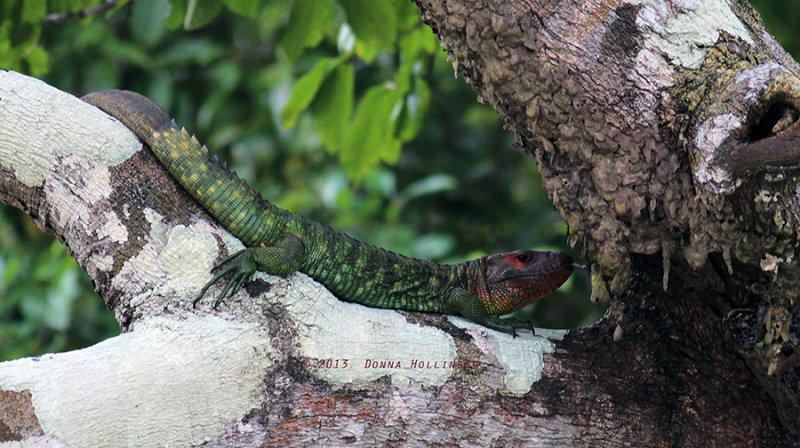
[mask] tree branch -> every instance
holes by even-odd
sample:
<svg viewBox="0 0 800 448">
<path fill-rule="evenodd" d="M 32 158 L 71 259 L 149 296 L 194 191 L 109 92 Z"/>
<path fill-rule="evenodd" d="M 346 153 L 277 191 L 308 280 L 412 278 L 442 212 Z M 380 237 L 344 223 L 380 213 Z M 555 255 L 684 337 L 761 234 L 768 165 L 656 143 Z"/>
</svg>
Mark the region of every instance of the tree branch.
<svg viewBox="0 0 800 448">
<path fill-rule="evenodd" d="M 260 390 L 257 402 L 231 399 L 233 409 L 217 414 L 218 394 L 199 386 L 198 429 L 179 428 L 174 439 L 167 427 L 144 425 L 114 429 L 138 441 L 140 428 L 157 432 L 160 441 L 189 441 L 211 432 L 220 446 L 232 440 L 284 446 L 405 443 L 418 446 L 432 441 L 462 446 L 616 446 L 641 445 L 794 446 L 800 405 L 796 317 L 800 314 L 800 272 L 795 251 L 800 220 L 800 200 L 790 171 L 779 179 L 725 167 L 728 143 L 791 129 L 793 123 L 763 119 L 771 98 L 794 98 L 797 67 L 764 30 L 758 16 L 743 1 L 629 2 L 416 0 L 424 16 L 481 99 L 492 104 L 515 132 L 520 147 L 535 155 L 553 203 L 584 246 L 593 269 L 594 296 L 613 300 L 609 314 L 594 326 L 570 332 L 515 339 L 471 325 L 458 318 L 371 309 L 339 301 L 301 274 L 282 279 L 262 275 L 220 311 L 223 323 L 191 308 L 190 301 L 207 278 L 214 260 L 242 246 L 203 213 L 126 130 L 97 111 L 38 82 L 8 72 L 0 75 L 0 196 L 21 207 L 68 246 L 126 330 L 148 353 L 147 330 L 171 341 L 151 348 L 163 354 L 148 383 L 181 369 L 175 384 L 190 384 L 206 368 L 214 378 L 201 384 L 235 382 L 232 391 Z M 38 432 L 4 431 L 21 425 L 0 415 L 0 434 L 19 440 L 39 434 L 66 440 L 74 432 L 30 407 L 44 398 L 50 371 L 22 380 L 18 374 L 31 360 L 0 364 L 0 398 L 18 404 L 29 428 L 46 428 Z M 113 405 L 153 422 L 175 410 L 146 398 Z M 221 365 L 238 373 L 233 379 L 214 372 L 215 354 L 251 351 L 254 358 Z M 112 369 L 78 373 L 96 380 L 82 395 L 93 394 L 115 377 Z M 94 364 L 108 367 L 128 357 L 110 355 Z M 70 439 L 66 443 L 87 446 L 101 441 Z M 196 343 L 173 348 L 196 334 Z M 204 351 L 212 339 L 221 346 Z M 127 347 L 116 339 L 109 346 Z"/>
<path fill-rule="evenodd" d="M 118 0 L 106 0 L 105 2 L 93 7 L 89 7 L 75 12 L 62 12 L 46 14 L 45 18 L 45 22 L 57 22 L 76 19 L 80 19 L 91 16 L 102 14 L 116 6 L 118 4 Z"/>
<path fill-rule="evenodd" d="M 28 433 L 18 428 L 48 428 L 44 435 L 78 446 L 99 446 L 113 441 L 136 440 L 187 445 L 223 430 L 242 432 L 234 423 L 256 408 L 280 413 L 289 404 L 299 412 L 316 413 L 317 401 L 352 387 L 376 393 L 376 400 L 415 400 L 453 407 L 471 387 L 487 388 L 502 395 L 474 398 L 487 404 L 481 424 L 503 422 L 492 410 L 501 396 L 521 398 L 542 375 L 542 354 L 554 351 L 554 343 L 539 336 L 512 337 L 479 327 L 459 318 L 380 310 L 342 302 L 304 275 L 296 274 L 287 279 L 261 275 L 247 289 L 260 297 L 250 299 L 241 293 L 224 304 L 220 319 L 193 310 L 190 302 L 210 275 L 209 271 L 220 250 L 237 251 L 242 245 L 210 219 L 180 189 L 126 128 L 94 108 L 39 81 L 10 72 L 0 72 L 0 174 L 2 199 L 26 210 L 38 224 L 60 237 L 87 272 L 128 333 L 83 351 L 49 356 L 46 363 L 21 360 L 0 364 L 0 391 L 26 393 L 36 412 L 21 424 L 0 420 L 11 429 L 7 441 L 42 436 L 41 430 Z M 159 416 L 171 415 L 184 421 L 187 414 L 175 412 L 175 406 L 181 406 L 186 394 L 193 395 L 187 408 L 193 418 L 177 426 L 163 424 Z M 98 431 L 86 431 L 84 418 L 97 422 Z M 226 391 L 249 399 L 229 400 L 218 395 Z M 174 392 L 158 400 L 152 398 L 165 388 Z M 86 407 L 86 413 L 74 413 L 73 401 Z M 434 397 L 435 391 L 447 385 L 447 396 Z M 564 332 L 541 332 L 559 340 Z M 352 418 L 346 413 L 338 417 L 344 425 Z M 254 401 L 250 395 L 259 389 L 264 393 Z M 420 422 L 431 417 L 418 416 L 411 419 Z M 295 398 L 285 403 L 285 394 Z"/>
<path fill-rule="evenodd" d="M 414 0 L 453 61 L 480 98 L 493 106 L 515 133 L 518 146 L 536 156 L 546 190 L 572 232 L 571 243 L 582 242 L 592 267 L 593 298 L 610 301 L 619 314 L 615 334 L 624 336 L 629 329 L 652 324 L 636 321 L 644 297 L 656 294 L 651 289 L 631 290 L 632 280 L 652 277 L 652 268 L 662 271 L 658 284 L 665 292 L 662 314 L 679 320 L 689 335 L 699 320 L 673 305 L 690 296 L 707 309 L 706 325 L 720 325 L 747 361 L 753 373 L 777 403 L 784 425 L 799 435 L 800 394 L 797 387 L 800 334 L 787 325 L 800 317 L 800 268 L 796 251 L 800 229 L 800 203 L 796 189 L 797 127 L 800 86 L 798 66 L 765 30 L 759 16 L 745 1 L 633 2 Z M 775 110 L 775 103 L 790 106 Z"/>
</svg>

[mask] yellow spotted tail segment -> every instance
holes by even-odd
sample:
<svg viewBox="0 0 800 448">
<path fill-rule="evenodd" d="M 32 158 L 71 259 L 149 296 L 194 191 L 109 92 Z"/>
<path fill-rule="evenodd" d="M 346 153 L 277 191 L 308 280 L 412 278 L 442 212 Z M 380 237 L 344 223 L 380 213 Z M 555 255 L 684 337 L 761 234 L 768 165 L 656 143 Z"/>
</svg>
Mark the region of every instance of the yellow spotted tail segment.
<svg viewBox="0 0 800 448">
<path fill-rule="evenodd" d="M 468 277 L 477 276 L 469 262 L 456 265 L 443 265 L 403 256 L 359 241 L 345 234 L 277 207 L 265 200 L 244 182 L 208 154 L 207 149 L 185 130 L 180 128 L 162 108 L 146 97 L 131 91 L 107 90 L 86 95 L 83 100 L 98 107 L 120 121 L 146 143 L 179 184 L 217 220 L 248 247 L 271 246 L 283 234 L 290 232 L 298 236 L 305 246 L 305 256 L 300 270 L 323 284 L 340 299 L 374 307 L 443 313 L 450 312 L 443 298 L 454 284 L 465 285 Z"/>
<path fill-rule="evenodd" d="M 152 150 L 161 163 L 187 192 L 196 200 L 219 222 L 247 246 L 270 245 L 285 231 L 290 213 L 262 199 L 260 195 L 236 175 L 223 167 L 216 159 L 209 157 L 207 149 L 185 130 L 179 127 L 165 111 L 153 101 L 135 92 L 115 90 L 107 90 L 86 95 L 83 100 L 98 107 L 120 121 L 144 141 Z"/>
<path fill-rule="evenodd" d="M 513 311 L 526 304 L 526 295 L 489 293 L 486 282 L 486 257 L 458 264 L 439 264 L 403 256 L 362 242 L 301 216 L 294 215 L 270 203 L 215 159 L 209 156 L 207 149 L 183 129 L 179 128 L 172 118 L 152 100 L 133 92 L 114 90 L 86 94 L 83 100 L 98 107 L 124 124 L 149 146 L 160 162 L 177 182 L 214 218 L 247 246 L 270 249 L 291 234 L 300 242 L 302 252 L 297 259 L 297 269 L 323 284 L 340 299 L 374 307 L 462 315 L 484 325 L 509 332 L 528 326 L 527 322 L 500 320 L 488 314 Z M 287 275 L 286 265 L 278 266 L 266 262 L 258 268 L 271 274 Z M 558 274 L 568 274 L 562 265 Z M 500 296 L 504 300 L 501 307 L 496 301 Z"/>
</svg>

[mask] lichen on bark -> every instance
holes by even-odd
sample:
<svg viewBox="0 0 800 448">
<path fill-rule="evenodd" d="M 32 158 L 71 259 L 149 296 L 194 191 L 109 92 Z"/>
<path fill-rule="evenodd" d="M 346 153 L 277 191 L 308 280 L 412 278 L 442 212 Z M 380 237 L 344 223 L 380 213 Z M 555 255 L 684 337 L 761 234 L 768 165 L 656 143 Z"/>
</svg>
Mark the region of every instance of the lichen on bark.
<svg viewBox="0 0 800 448">
<path fill-rule="evenodd" d="M 665 2 L 629 2 L 513 1 L 481 2 L 470 0 L 441 2 L 417 0 L 425 21 L 433 27 L 456 66 L 483 101 L 492 104 L 515 134 L 518 147 L 536 157 L 548 195 L 572 232 L 569 243 L 582 242 L 590 267 L 594 299 L 620 301 L 638 267 L 632 264 L 632 257 L 646 256 L 662 264 L 662 289 L 670 284 L 669 276 L 713 275 L 706 288 L 721 298 L 712 305 L 743 354 L 774 397 L 791 397 L 781 407 L 785 422 L 800 410 L 798 357 L 800 318 L 800 270 L 796 261 L 800 227 L 800 186 L 795 178 L 800 159 L 800 69 L 764 29 L 759 16 L 745 1 Z M 744 321 L 748 331 L 738 331 Z"/>
</svg>

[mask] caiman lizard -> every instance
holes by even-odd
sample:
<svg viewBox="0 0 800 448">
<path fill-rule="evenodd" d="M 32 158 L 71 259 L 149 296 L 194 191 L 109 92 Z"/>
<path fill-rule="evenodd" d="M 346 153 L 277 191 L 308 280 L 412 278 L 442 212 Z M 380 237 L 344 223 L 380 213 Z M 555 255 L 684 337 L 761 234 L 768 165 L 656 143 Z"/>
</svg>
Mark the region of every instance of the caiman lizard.
<svg viewBox="0 0 800 448">
<path fill-rule="evenodd" d="M 533 302 L 557 289 L 572 273 L 574 261 L 565 253 L 522 250 L 491 255 L 456 264 L 440 264 L 407 257 L 367 244 L 304 217 L 293 214 L 266 201 L 242 180 L 209 155 L 207 149 L 185 130 L 178 127 L 174 120 L 152 100 L 130 91 L 109 90 L 86 95 L 83 100 L 98 107 L 123 123 L 151 148 L 158 159 L 183 188 L 214 218 L 248 247 L 224 259 L 214 268 L 218 272 L 201 290 L 195 301 L 195 306 L 210 287 L 223 277 L 229 277 L 214 307 L 226 296 L 235 294 L 258 271 L 284 276 L 300 270 L 325 286 L 339 299 L 373 307 L 460 315 L 483 326 L 514 334 L 518 328 L 532 328 L 528 321 L 500 317 Z"/>
</svg>

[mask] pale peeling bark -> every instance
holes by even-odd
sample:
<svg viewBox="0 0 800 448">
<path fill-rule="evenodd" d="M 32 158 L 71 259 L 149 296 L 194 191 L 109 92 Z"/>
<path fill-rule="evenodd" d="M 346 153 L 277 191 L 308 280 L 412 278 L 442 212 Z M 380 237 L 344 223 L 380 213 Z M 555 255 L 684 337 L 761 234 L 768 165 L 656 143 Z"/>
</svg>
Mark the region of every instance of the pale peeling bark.
<svg viewBox="0 0 800 448">
<path fill-rule="evenodd" d="M 217 258 L 242 246 L 197 207 L 124 126 L 76 98 L 22 75 L 0 70 L 0 197 L 28 212 L 41 227 L 58 236 L 85 269 L 126 333 L 81 351 L 0 363 L 0 442 L 18 441 L 55 446 L 190 446 L 212 441 L 224 445 L 336 446 L 356 442 L 378 447 L 393 439 L 419 445 L 431 440 L 451 441 L 451 429 L 457 425 L 467 446 L 487 446 L 497 441 L 497 434 L 485 428 L 506 426 L 514 408 L 507 403 L 525 403 L 565 331 L 541 330 L 515 338 L 479 327 L 460 318 L 380 310 L 340 301 L 302 273 L 284 279 L 263 275 L 214 313 L 204 301 L 196 312 L 190 305 Z M 540 440 L 540 434 L 527 430 L 533 426 L 555 435 L 549 440 L 568 443 L 580 434 L 565 421 L 550 419 L 538 412 L 515 421 L 504 437 L 513 443 Z"/>
<path fill-rule="evenodd" d="M 536 155 L 548 191 L 592 263 L 595 299 L 613 300 L 609 316 L 588 329 L 513 339 L 454 318 L 370 309 L 340 302 L 301 274 L 285 279 L 262 276 L 211 319 L 189 305 L 216 257 L 240 246 L 205 216 L 128 133 L 95 127 L 106 118 L 78 103 L 68 105 L 22 93 L 17 74 L 0 77 L 0 121 L 23 120 L 0 128 L 0 193 L 62 239 L 96 283 L 97 288 L 129 333 L 87 350 L 94 367 L 84 372 L 53 355 L 52 368 L 20 379 L 30 360 L 0 364 L 0 408 L 14 406 L 22 417 L 0 419 L 2 440 L 55 438 L 72 446 L 102 446 L 104 433 L 89 441 L 69 436 L 80 422 L 59 426 L 34 404 L 48 396 L 43 384 L 59 378 L 92 377 L 81 394 L 98 393 L 113 375 L 99 366 L 139 366 L 145 384 L 185 385 L 201 397 L 192 403 L 192 427 L 169 425 L 175 409 L 163 404 L 184 400 L 177 391 L 169 400 L 153 400 L 145 386 L 129 401 L 111 392 L 95 413 L 148 409 L 107 431 L 123 431 L 130 446 L 153 440 L 177 444 L 296 446 L 423 446 L 792 446 L 796 442 L 797 372 L 788 350 L 796 344 L 794 257 L 796 202 L 792 172 L 773 167 L 791 164 L 748 144 L 755 136 L 762 142 L 792 126 L 794 98 L 791 94 L 796 65 L 767 34 L 748 5 L 723 2 L 641 2 L 417 1 L 423 15 L 479 96 L 500 111 L 523 149 Z M 209 366 L 230 351 L 232 378 Z M 125 337 L 144 342 L 132 353 L 121 353 Z M 215 394 L 230 381 L 232 396 L 221 399 Z M 200 347 L 208 337 L 221 344 L 209 352 Z M 313 367 L 316 358 L 350 362 Z M 142 362 L 136 360 L 152 350 L 164 356 Z M 6 109 L 10 97 L 24 98 L 16 108 Z M 115 157 L 94 154 L 97 143 Z M 255 391 L 256 401 L 232 392 Z M 48 122 L 44 117 L 57 105 L 60 112 Z M 428 363 L 462 361 L 454 368 Z M 78 144 L 62 144 L 69 136 L 80 136 Z M 44 151 L 45 157 L 19 157 Z M 253 358 L 235 356 L 250 349 Z"/>
<path fill-rule="evenodd" d="M 571 229 L 570 244 L 582 242 L 592 269 L 593 299 L 612 301 L 613 314 L 599 325 L 614 330 L 614 339 L 640 353 L 669 351 L 685 365 L 718 362 L 719 357 L 744 360 L 749 368 L 738 373 L 756 381 L 760 390 L 771 395 L 764 405 L 776 411 L 785 430 L 800 436 L 800 354 L 797 350 L 800 328 L 800 287 L 797 255 L 800 206 L 796 169 L 799 165 L 800 69 L 769 34 L 753 9 L 743 1 L 553 1 L 415 0 L 469 85 L 502 115 L 521 148 L 537 158 L 548 193 Z M 700 378 L 666 387 L 654 372 L 623 365 L 613 375 L 641 374 L 664 394 L 675 393 L 668 415 L 688 422 L 674 434 L 693 433 L 688 415 L 701 397 L 682 396 L 674 387 L 697 388 Z M 711 423 L 721 413 L 737 413 L 722 407 L 700 419 L 720 446 L 731 446 L 723 427 Z M 739 382 L 734 375 L 719 381 L 734 389 Z M 576 382 L 594 372 L 573 370 Z M 594 337 L 575 338 L 586 344 L 599 342 Z M 573 409 L 578 415 L 595 416 L 595 412 Z M 632 385 L 624 396 L 637 395 L 637 386 Z M 660 442 L 675 441 L 664 434 Z"/>
</svg>

